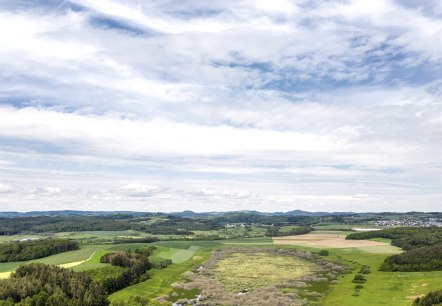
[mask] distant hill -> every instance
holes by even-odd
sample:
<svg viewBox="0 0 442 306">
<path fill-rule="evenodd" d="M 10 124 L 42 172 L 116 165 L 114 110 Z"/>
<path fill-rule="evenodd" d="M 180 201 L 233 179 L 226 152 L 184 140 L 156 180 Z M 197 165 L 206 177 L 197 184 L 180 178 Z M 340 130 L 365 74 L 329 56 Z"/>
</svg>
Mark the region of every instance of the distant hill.
<svg viewBox="0 0 442 306">
<path fill-rule="evenodd" d="M 252 210 L 231 211 L 221 212 L 199 212 L 201 213 L 191 211 L 189 210 L 185 210 L 187 211 L 169 213 L 169 215 L 180 217 L 192 218 L 199 217 L 215 217 L 233 214 L 243 213 L 244 214 L 253 214 L 267 216 L 332 216 L 353 215 L 357 213 L 351 212 L 311 212 L 300 210 L 294 210 L 286 212 L 260 212 Z"/>
</svg>

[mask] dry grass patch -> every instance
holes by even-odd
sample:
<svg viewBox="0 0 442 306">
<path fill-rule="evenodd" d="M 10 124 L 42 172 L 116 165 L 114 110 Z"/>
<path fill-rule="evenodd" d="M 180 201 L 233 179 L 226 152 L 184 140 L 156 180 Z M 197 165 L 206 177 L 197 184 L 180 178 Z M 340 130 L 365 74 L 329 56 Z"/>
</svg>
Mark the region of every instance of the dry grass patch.
<svg viewBox="0 0 442 306">
<path fill-rule="evenodd" d="M 314 264 L 302 259 L 293 256 L 269 254 L 269 252 L 261 252 L 253 254 L 241 253 L 234 253 L 225 258 L 220 260 L 215 270 L 218 280 L 230 291 L 236 291 L 251 290 L 268 285 L 281 283 L 290 280 L 296 279 L 300 277 L 311 273 L 315 269 Z"/>
</svg>

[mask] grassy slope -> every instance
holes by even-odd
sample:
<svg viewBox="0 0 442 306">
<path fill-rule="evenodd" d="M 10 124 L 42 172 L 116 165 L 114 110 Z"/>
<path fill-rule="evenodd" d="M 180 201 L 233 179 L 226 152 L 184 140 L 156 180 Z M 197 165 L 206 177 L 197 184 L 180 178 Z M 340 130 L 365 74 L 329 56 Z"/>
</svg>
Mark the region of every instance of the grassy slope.
<svg viewBox="0 0 442 306">
<path fill-rule="evenodd" d="M 43 258 L 33 260 L 29 261 L 13 262 L 5 263 L 0 263 L 0 272 L 10 271 L 14 270 L 20 265 L 32 262 L 38 262 L 57 265 L 72 262 L 84 260 L 89 258 L 91 254 L 95 251 L 104 249 L 109 247 L 109 245 L 84 245 L 78 250 L 66 252 L 58 254 Z"/>
<path fill-rule="evenodd" d="M 394 306 L 407 305 L 411 305 L 413 299 L 408 297 L 419 295 L 435 289 L 441 289 L 442 271 L 426 272 L 381 272 L 377 270 L 388 254 L 379 254 L 367 253 L 356 249 L 342 250 L 329 250 L 331 253 L 330 259 L 351 261 L 370 266 L 372 272 L 366 276 L 367 281 L 361 290 L 359 296 L 353 296 L 355 284 L 351 282 L 354 276 L 359 269 L 357 264 L 352 264 L 356 269 L 351 273 L 339 279 L 339 283 L 335 285 L 332 291 L 324 300 L 324 305 L 350 305 L 354 306 L 377 305 L 390 305 Z"/>
<path fill-rule="evenodd" d="M 213 248 L 217 246 L 217 243 L 200 241 L 184 241 L 182 242 L 178 241 L 174 242 L 162 242 L 155 244 L 159 247 L 153 255 L 164 258 L 169 258 L 175 256 L 182 257 L 182 251 L 191 251 L 192 255 L 189 259 L 181 262 L 177 262 L 161 270 L 154 269 L 149 272 L 152 277 L 147 281 L 128 287 L 113 294 L 109 297 L 110 302 L 120 301 L 124 302 L 128 300 L 130 296 L 137 295 L 150 299 L 152 299 L 169 294 L 172 290 L 170 286 L 173 283 L 178 281 L 184 272 L 195 269 L 204 261 L 208 258 Z M 188 252 L 185 255 L 188 256 Z"/>
<path fill-rule="evenodd" d="M 106 253 L 113 251 L 125 251 L 129 249 L 135 249 L 149 244 L 135 243 L 133 244 L 119 244 L 113 245 L 109 244 L 91 245 L 82 245 L 79 250 L 71 251 L 58 254 L 43 258 L 27 261 L 3 263 L 0 263 L 0 273 L 15 270 L 20 265 L 32 262 L 39 262 L 48 264 L 59 265 L 78 261 L 87 260 L 87 261 L 75 267 L 74 270 L 81 271 L 103 266 L 99 261 L 100 257 Z M 89 257 L 91 257 L 89 261 Z"/>
</svg>

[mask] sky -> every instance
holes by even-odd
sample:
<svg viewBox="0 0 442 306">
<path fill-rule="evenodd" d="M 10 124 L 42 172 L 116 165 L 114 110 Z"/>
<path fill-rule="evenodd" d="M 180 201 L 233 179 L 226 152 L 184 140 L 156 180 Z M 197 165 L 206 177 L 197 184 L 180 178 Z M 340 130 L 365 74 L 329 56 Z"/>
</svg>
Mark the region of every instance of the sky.
<svg viewBox="0 0 442 306">
<path fill-rule="evenodd" d="M 312 211 L 442 211 L 442 2 L 438 0 L 222 0 L 130 0 L 9 0 L 0 2 L 0 211 L 62 210 L 205 211 L 255 210 L 262 211 L 287 211 L 297 209 Z"/>
</svg>

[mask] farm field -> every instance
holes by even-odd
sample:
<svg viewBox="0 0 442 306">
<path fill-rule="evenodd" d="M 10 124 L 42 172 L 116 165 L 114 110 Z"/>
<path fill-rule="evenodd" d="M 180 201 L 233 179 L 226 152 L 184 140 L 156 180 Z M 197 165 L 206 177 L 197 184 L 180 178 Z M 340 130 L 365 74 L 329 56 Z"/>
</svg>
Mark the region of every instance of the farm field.
<svg viewBox="0 0 442 306">
<path fill-rule="evenodd" d="M 335 233 L 315 233 L 293 236 L 277 237 L 273 238 L 273 242 L 277 245 L 299 245 L 317 248 L 367 248 L 368 251 L 373 246 L 372 253 L 396 253 L 400 252 L 400 249 L 392 246 L 385 242 L 370 240 L 345 240 L 345 234 L 343 235 L 339 232 Z"/>
</svg>

